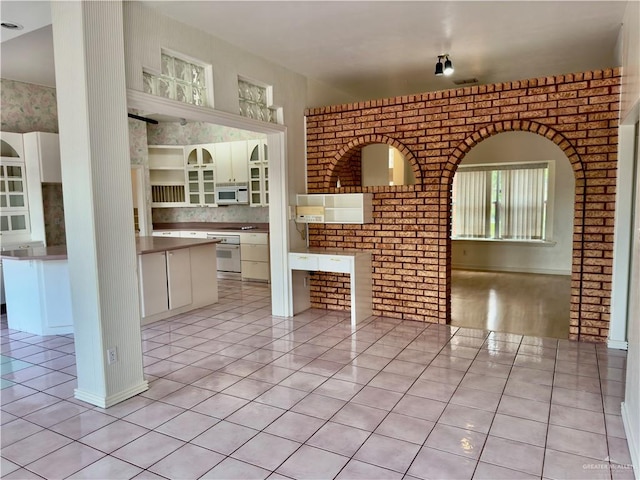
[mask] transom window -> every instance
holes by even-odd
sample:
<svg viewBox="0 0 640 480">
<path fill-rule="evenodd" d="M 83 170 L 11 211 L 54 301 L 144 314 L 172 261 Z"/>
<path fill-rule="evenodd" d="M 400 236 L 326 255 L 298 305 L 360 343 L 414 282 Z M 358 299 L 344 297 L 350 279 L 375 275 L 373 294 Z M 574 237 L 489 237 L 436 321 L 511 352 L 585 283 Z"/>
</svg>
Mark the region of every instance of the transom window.
<svg viewBox="0 0 640 480">
<path fill-rule="evenodd" d="M 549 171 L 554 165 L 552 161 L 543 162 L 460 166 L 455 175 L 453 184 L 452 239 L 482 239 L 518 241 L 547 241 L 548 208 L 550 187 Z"/>
<path fill-rule="evenodd" d="M 161 73 L 155 73 L 147 69 L 143 71 L 144 92 L 194 105 L 205 106 L 213 106 L 212 97 L 212 71 L 211 66 L 190 58 L 163 50 L 161 56 Z"/>
<path fill-rule="evenodd" d="M 238 77 L 239 114 L 242 116 L 272 123 L 283 123 L 282 114 L 282 109 L 272 105 L 272 95 L 273 87 L 255 82 L 242 77 Z"/>
</svg>

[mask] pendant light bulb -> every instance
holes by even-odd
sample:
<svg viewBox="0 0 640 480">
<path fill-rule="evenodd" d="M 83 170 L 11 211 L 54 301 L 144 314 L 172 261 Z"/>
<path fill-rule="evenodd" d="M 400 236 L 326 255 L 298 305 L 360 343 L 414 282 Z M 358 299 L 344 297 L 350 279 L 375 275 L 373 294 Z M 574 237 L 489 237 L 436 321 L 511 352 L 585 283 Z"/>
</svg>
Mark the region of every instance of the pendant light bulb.
<svg viewBox="0 0 640 480">
<path fill-rule="evenodd" d="M 443 71 L 444 75 L 450 75 L 454 73 L 454 69 L 451 61 L 448 56 L 446 56 L 446 60 L 444 64 L 444 69 Z"/>
<path fill-rule="evenodd" d="M 435 75 L 438 76 L 442 76 L 444 72 L 443 67 L 442 61 L 440 56 L 439 58 L 435 68 Z"/>
</svg>

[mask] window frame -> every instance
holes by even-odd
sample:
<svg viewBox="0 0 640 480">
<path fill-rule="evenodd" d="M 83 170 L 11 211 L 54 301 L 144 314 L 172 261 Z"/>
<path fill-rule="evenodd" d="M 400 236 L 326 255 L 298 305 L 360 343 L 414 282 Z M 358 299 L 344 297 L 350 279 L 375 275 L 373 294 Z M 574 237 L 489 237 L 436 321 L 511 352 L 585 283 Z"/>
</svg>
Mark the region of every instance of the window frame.
<svg viewBox="0 0 640 480">
<path fill-rule="evenodd" d="M 451 217 L 450 239 L 454 241 L 465 241 L 525 244 L 541 244 L 552 245 L 556 243 L 553 239 L 553 226 L 556 171 L 555 159 L 514 162 L 477 163 L 459 165 L 452 180 L 451 195 Z M 529 166 L 547 164 L 547 180 L 546 203 L 544 227 L 544 239 L 524 239 L 504 238 L 487 236 L 483 237 L 473 237 L 453 236 L 454 226 L 455 205 L 454 188 L 455 176 L 460 171 L 471 169 L 476 169 L 480 171 L 492 172 L 509 169 L 504 167 L 519 167 L 525 169 Z M 494 202 L 491 201 L 493 185 L 489 183 L 487 190 L 487 201 L 485 207 L 486 223 L 485 232 L 490 235 L 491 227 L 490 223 L 493 217 Z M 496 233 L 500 228 L 496 226 Z"/>
<path fill-rule="evenodd" d="M 237 76 L 238 88 L 239 86 L 239 81 L 265 89 L 266 93 L 266 100 L 264 106 L 272 112 L 272 116 L 276 121 L 267 121 L 265 123 L 284 124 L 283 113 L 283 108 L 273 104 L 273 86 L 246 76 L 238 74 Z M 238 97 L 238 109 L 239 115 L 248 118 L 253 118 L 241 113 L 240 102 L 246 98 L 241 95 L 239 90 Z M 259 121 L 265 121 L 263 120 L 255 119 Z"/>
<path fill-rule="evenodd" d="M 183 102 L 174 98 L 164 97 L 160 95 L 154 94 L 156 96 L 191 105 L 211 108 L 215 108 L 213 81 L 213 69 L 212 65 L 194 57 L 163 47 L 160 50 L 160 64 L 162 64 L 162 55 L 166 55 L 203 68 L 205 77 L 205 88 L 206 98 L 202 105 L 197 105 L 190 102 Z M 166 76 L 162 74 L 162 71 L 157 69 L 143 66 L 143 75 L 146 73 L 157 77 Z M 172 79 L 176 80 L 176 77 L 167 77 Z"/>
</svg>

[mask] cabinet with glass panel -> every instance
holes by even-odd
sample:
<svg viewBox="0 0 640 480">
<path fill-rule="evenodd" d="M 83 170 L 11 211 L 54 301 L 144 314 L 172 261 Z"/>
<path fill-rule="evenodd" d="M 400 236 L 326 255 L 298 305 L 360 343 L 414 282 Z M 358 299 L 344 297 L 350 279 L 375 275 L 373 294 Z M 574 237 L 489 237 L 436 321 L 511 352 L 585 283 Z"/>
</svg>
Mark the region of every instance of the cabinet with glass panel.
<svg viewBox="0 0 640 480">
<path fill-rule="evenodd" d="M 269 176 L 268 153 L 268 146 L 266 140 L 248 140 L 249 162 L 249 174 L 250 206 L 268 206 L 269 202 Z"/>
<path fill-rule="evenodd" d="M 26 169 L 23 151 L 22 134 L 2 132 L 0 166 L 0 229 L 2 241 L 20 242 L 30 239 L 30 225 L 26 177 Z"/>
<path fill-rule="evenodd" d="M 198 206 L 203 207 L 216 206 L 215 191 L 215 163 L 214 158 L 215 144 L 204 144 L 202 145 L 191 145 L 185 148 L 185 170 L 187 189 L 188 192 L 186 201 L 189 206 Z"/>
</svg>

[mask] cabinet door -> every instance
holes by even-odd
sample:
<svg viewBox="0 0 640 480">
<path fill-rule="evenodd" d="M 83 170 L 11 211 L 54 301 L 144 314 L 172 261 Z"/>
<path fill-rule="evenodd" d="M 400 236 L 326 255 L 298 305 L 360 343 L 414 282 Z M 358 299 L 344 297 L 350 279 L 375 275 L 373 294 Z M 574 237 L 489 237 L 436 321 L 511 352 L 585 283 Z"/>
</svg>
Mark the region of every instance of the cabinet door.
<svg viewBox="0 0 640 480">
<path fill-rule="evenodd" d="M 59 143 L 58 134 L 43 132 L 31 132 L 24 134 L 25 157 L 29 162 L 29 157 L 33 155 L 38 162 L 40 173 L 40 181 L 43 183 L 62 183 L 61 172 L 61 167 Z"/>
<path fill-rule="evenodd" d="M 165 252 L 157 252 L 138 256 L 139 262 L 139 276 L 142 317 L 148 317 L 168 310 L 167 289 L 167 273 Z"/>
<path fill-rule="evenodd" d="M 0 235 L 8 236 L 17 240 L 17 241 L 28 240 L 30 232 L 30 224 L 25 165 L 21 162 L 3 160 L 0 164 Z"/>
<path fill-rule="evenodd" d="M 169 304 L 169 309 L 174 309 L 191 304 L 192 300 L 190 255 L 190 248 L 172 250 L 167 252 L 167 276 Z"/>
<path fill-rule="evenodd" d="M 262 262 L 269 262 L 269 250 L 267 245 L 251 244 L 242 244 L 241 247 L 241 258 L 242 260 Z"/>
<path fill-rule="evenodd" d="M 310 254 L 297 253 L 289 252 L 289 259 L 290 269 L 297 270 L 318 271 L 319 268 L 318 255 Z"/>
<path fill-rule="evenodd" d="M 235 182 L 232 164 L 232 151 L 230 142 L 223 143 L 219 143 L 215 144 L 216 171 L 219 183 L 230 183 Z"/>
<path fill-rule="evenodd" d="M 248 168 L 247 161 L 248 157 L 247 146 L 247 141 L 241 141 L 239 142 L 231 142 L 231 154 L 234 182 L 246 183 L 248 180 Z"/>
<path fill-rule="evenodd" d="M 350 273 L 351 269 L 352 259 L 351 257 L 342 256 L 324 255 L 319 255 L 319 271 L 342 273 Z"/>
</svg>

